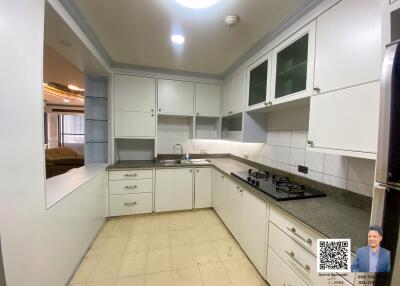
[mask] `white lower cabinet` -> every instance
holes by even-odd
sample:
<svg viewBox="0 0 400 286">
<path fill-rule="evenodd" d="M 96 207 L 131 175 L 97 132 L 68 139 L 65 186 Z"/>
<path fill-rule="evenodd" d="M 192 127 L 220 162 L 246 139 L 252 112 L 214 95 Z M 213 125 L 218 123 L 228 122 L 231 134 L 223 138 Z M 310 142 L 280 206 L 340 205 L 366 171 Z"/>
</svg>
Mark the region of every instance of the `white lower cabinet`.
<svg viewBox="0 0 400 286">
<path fill-rule="evenodd" d="M 174 210 L 178 210 L 193 209 L 193 168 L 180 168 L 174 170 Z"/>
<path fill-rule="evenodd" d="M 194 203 L 195 201 L 194 207 L 197 208 L 207 208 L 211 207 L 211 177 L 212 169 L 210 168 L 195 168 L 195 192 Z"/>
<path fill-rule="evenodd" d="M 215 211 L 220 217 L 223 221 L 225 216 L 223 212 L 224 212 L 225 206 L 225 192 L 224 185 L 225 175 L 213 168 L 212 173 L 212 190 L 211 205 Z"/>
<path fill-rule="evenodd" d="M 241 215 L 242 199 L 242 195 L 243 189 L 236 183 L 232 180 L 228 178 L 224 179 L 224 186 L 226 198 L 225 207 L 225 217 L 223 218 L 226 225 L 230 231 L 237 241 L 240 241 L 240 229 Z"/>
<path fill-rule="evenodd" d="M 174 169 L 156 169 L 156 176 L 155 199 L 155 212 L 170 211 L 174 209 Z"/>
<path fill-rule="evenodd" d="M 268 281 L 269 285 L 274 286 L 307 286 L 307 284 L 288 266 L 283 261 L 269 246 L 268 251 L 268 256 L 267 273 Z"/>
<path fill-rule="evenodd" d="M 140 194 L 114 195 L 110 196 L 109 198 L 110 216 L 116 216 L 147 213 L 152 213 L 152 193 L 142 193 Z"/>
<path fill-rule="evenodd" d="M 175 169 L 157 169 L 156 172 L 155 204 L 155 211 L 158 212 L 189 209 L 192 209 L 193 205 L 193 168 L 177 168 Z"/>
<path fill-rule="evenodd" d="M 153 208 L 153 170 L 146 170 L 113 171 L 109 171 L 108 177 L 109 179 L 108 185 L 109 201 L 109 215 L 113 216 L 130 215 L 134 214 L 151 213 Z"/>
<path fill-rule="evenodd" d="M 240 234 L 240 245 L 261 275 L 266 279 L 266 269 L 267 247 L 266 240 L 267 242 L 268 228 L 268 211 L 269 205 L 246 189 L 244 189 L 242 195 Z"/>
</svg>

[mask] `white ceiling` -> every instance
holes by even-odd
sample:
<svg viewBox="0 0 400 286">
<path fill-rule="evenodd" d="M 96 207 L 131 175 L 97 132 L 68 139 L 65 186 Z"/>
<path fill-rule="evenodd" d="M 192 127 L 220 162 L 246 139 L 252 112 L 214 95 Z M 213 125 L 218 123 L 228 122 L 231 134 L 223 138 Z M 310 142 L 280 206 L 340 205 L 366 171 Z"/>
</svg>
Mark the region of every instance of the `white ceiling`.
<svg viewBox="0 0 400 286">
<path fill-rule="evenodd" d="M 111 58 L 114 63 L 176 70 L 216 75 L 222 74 L 265 35 L 273 30 L 287 15 L 298 7 L 303 0 L 219 0 L 215 5 L 205 9 L 195 10 L 182 7 L 173 0 L 72 0 Z M 182 48 L 174 48 L 170 40 L 170 36 L 174 31 L 181 32 L 185 35 L 185 42 Z M 224 25 L 224 17 L 230 14 L 238 14 L 241 20 L 238 26 L 229 28 Z"/>
</svg>

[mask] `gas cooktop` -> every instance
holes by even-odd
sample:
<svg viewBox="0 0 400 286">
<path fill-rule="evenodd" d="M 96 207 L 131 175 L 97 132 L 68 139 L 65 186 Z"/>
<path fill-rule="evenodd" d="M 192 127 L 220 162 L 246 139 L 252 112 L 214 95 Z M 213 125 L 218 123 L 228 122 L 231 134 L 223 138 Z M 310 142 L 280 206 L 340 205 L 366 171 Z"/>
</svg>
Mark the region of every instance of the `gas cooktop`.
<svg viewBox="0 0 400 286">
<path fill-rule="evenodd" d="M 291 183 L 288 177 L 275 175 L 271 174 L 266 171 L 257 171 L 249 168 L 248 172 L 232 172 L 231 174 L 255 188 L 267 194 L 275 199 L 279 201 L 303 199 L 319 197 L 325 197 L 326 194 L 306 187 L 302 185 Z"/>
</svg>

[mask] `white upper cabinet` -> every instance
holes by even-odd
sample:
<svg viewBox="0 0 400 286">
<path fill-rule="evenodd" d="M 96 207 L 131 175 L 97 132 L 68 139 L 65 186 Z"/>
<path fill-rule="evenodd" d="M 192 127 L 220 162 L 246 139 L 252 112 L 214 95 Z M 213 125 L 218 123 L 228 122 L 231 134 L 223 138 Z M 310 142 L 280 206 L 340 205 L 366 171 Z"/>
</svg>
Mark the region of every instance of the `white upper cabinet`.
<svg viewBox="0 0 400 286">
<path fill-rule="evenodd" d="M 151 112 L 155 112 L 156 101 L 155 78 L 136 76 L 124 75 L 116 74 L 114 82 L 114 109 L 117 110 L 128 111 Z"/>
<path fill-rule="evenodd" d="M 311 97 L 308 141 L 308 150 L 327 152 L 350 156 L 375 159 L 377 146 L 378 134 L 379 112 L 379 97 L 380 85 L 378 81 L 373 83 L 365 84 Z"/>
<path fill-rule="evenodd" d="M 266 103 L 270 100 L 270 93 L 271 89 L 270 85 L 271 81 L 271 53 L 267 53 L 267 54 L 263 56 L 250 65 L 247 69 L 247 80 L 246 99 L 247 101 L 246 106 L 246 110 L 251 110 L 260 108 L 265 107 Z"/>
<path fill-rule="evenodd" d="M 315 20 L 291 36 L 275 48 L 272 50 L 272 68 L 271 101 L 272 104 L 277 104 L 302 98 L 309 96 L 311 96 L 313 87 L 314 62 L 315 46 Z"/>
<path fill-rule="evenodd" d="M 191 82 L 172 80 L 158 79 L 158 114 L 184 115 L 193 116 L 194 110 L 194 84 Z"/>
<path fill-rule="evenodd" d="M 220 115 L 221 85 L 196 83 L 195 85 L 196 105 L 196 116 L 215 117 L 219 117 Z"/>
<path fill-rule="evenodd" d="M 114 120 L 114 136 L 118 138 L 155 138 L 156 132 L 155 130 L 156 126 L 155 114 L 156 104 L 156 85 L 155 78 L 138 76 L 115 74 L 113 84 L 113 98 Z"/>
<path fill-rule="evenodd" d="M 244 100 L 245 82 L 245 71 L 243 70 L 238 73 L 231 79 L 225 83 L 223 88 L 222 105 L 222 116 L 226 116 L 243 112 L 244 103 L 243 98 Z"/>
<path fill-rule="evenodd" d="M 317 18 L 316 46 L 315 67 L 315 80 L 314 85 L 317 91 L 321 93 L 379 80 L 380 78 L 381 54 L 381 12 L 379 0 L 374 0 L 362 1 L 362 3 L 358 0 L 345 0 L 340 2 Z"/>
</svg>

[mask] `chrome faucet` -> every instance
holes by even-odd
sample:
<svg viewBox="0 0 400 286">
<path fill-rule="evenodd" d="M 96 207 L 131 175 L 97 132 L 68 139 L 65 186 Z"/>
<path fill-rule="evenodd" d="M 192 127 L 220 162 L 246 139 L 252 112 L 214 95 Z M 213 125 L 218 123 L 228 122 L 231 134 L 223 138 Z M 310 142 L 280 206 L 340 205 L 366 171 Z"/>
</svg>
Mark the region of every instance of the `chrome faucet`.
<svg viewBox="0 0 400 286">
<path fill-rule="evenodd" d="M 174 153 L 176 149 L 180 149 L 181 158 L 183 161 L 184 157 L 183 152 L 183 148 L 181 144 L 175 144 L 172 149 L 173 149 Z"/>
</svg>

